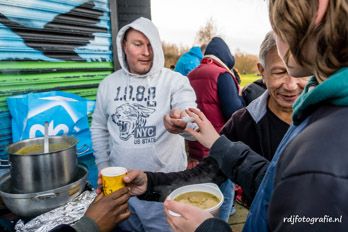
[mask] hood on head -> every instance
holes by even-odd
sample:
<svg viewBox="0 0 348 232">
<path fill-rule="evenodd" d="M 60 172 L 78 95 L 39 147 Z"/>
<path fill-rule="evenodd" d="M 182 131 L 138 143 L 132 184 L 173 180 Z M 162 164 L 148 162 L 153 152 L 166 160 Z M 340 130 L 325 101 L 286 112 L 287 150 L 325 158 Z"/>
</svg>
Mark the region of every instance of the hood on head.
<svg viewBox="0 0 348 232">
<path fill-rule="evenodd" d="M 124 52 L 122 47 L 122 43 L 124 36 L 125 32 L 130 28 L 134 29 L 143 33 L 149 40 L 151 44 L 153 51 L 153 64 L 149 72 L 145 74 L 136 76 L 145 76 L 153 74 L 159 72 L 164 65 L 164 54 L 162 49 L 162 45 L 160 39 L 159 33 L 156 27 L 151 20 L 141 17 L 126 25 L 120 29 L 117 35 L 116 41 L 118 58 L 121 67 L 125 72 L 130 73 L 127 65 Z M 136 75 L 135 73 L 131 75 Z"/>
<path fill-rule="evenodd" d="M 204 55 L 213 55 L 217 57 L 230 69 L 232 69 L 235 63 L 234 56 L 232 55 L 228 46 L 225 42 L 224 40 L 219 37 L 214 37 L 208 44 L 206 49 Z"/>
<path fill-rule="evenodd" d="M 189 50 L 190 51 L 188 52 L 193 54 L 200 59 L 204 58 L 203 57 L 203 55 L 200 47 L 198 46 L 194 46 Z"/>
</svg>

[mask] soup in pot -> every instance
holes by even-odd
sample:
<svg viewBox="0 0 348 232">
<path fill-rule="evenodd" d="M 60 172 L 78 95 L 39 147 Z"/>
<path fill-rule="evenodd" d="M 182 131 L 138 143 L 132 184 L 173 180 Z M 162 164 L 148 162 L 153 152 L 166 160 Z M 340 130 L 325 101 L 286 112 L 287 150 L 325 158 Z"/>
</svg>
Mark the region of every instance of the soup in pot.
<svg viewBox="0 0 348 232">
<path fill-rule="evenodd" d="M 189 192 L 181 194 L 174 198 L 174 200 L 180 202 L 190 204 L 194 206 L 198 207 L 202 209 L 208 209 L 215 206 L 216 205 L 220 202 L 220 199 L 216 196 L 210 193 L 206 192 L 196 191 L 192 191 L 194 192 Z"/>
<path fill-rule="evenodd" d="M 41 154 L 45 153 L 44 152 L 44 148 L 42 144 L 33 144 L 20 148 L 17 152 L 16 150 L 15 154 L 22 155 Z M 61 143 L 58 143 L 54 144 L 50 144 L 49 147 L 49 152 L 56 152 L 64 150 L 70 147 L 70 145 L 68 144 Z"/>
</svg>

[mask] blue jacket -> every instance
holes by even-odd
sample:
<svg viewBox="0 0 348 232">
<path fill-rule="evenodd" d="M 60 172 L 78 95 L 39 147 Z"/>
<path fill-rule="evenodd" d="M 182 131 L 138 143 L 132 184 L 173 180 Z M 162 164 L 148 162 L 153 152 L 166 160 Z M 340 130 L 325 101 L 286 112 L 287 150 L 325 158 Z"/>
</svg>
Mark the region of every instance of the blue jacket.
<svg viewBox="0 0 348 232">
<path fill-rule="evenodd" d="M 325 81 L 319 84 L 313 78 L 308 84 L 302 94 L 294 104 L 293 123 L 278 148 L 269 166 L 252 204 L 243 231 L 258 231 L 262 232 L 271 231 L 346 231 L 348 222 L 338 223 L 297 223 L 291 224 L 291 220 L 297 217 L 317 218 L 326 216 L 330 217 L 345 218 L 347 206 L 345 199 L 347 176 L 347 163 L 346 152 L 348 148 L 346 141 L 347 129 L 346 119 L 348 110 L 348 83 L 347 78 L 348 68 L 342 68 L 332 75 Z M 339 194 L 323 190 L 326 186 Z M 311 86 L 315 86 L 314 90 L 310 90 Z"/>
<path fill-rule="evenodd" d="M 203 57 L 200 47 L 196 46 L 194 46 L 187 52 L 182 55 L 176 63 L 174 71 L 176 71 L 180 73 L 185 76 L 187 76 L 188 73 L 199 65 L 201 60 Z"/>
<path fill-rule="evenodd" d="M 306 120 L 298 126 L 292 125 L 287 132 L 284 137 L 282 141 L 279 145 L 275 154 L 272 160 L 269 164 L 268 168 L 264 177 L 260 185 L 256 195 L 250 208 L 246 223 L 243 229 L 243 232 L 249 231 L 251 232 L 256 231 L 261 232 L 265 232 L 269 231 L 268 224 L 268 206 L 273 192 L 274 184 L 274 179 L 276 168 L 277 163 L 280 157 L 284 150 L 287 146 L 303 129 L 307 124 L 308 120 Z"/>
</svg>

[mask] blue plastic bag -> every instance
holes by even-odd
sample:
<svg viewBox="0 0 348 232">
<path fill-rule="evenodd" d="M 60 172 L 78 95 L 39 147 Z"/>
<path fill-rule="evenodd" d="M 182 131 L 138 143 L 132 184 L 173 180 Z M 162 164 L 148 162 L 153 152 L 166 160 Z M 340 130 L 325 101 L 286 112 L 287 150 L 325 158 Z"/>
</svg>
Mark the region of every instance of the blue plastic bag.
<svg viewBox="0 0 348 232">
<path fill-rule="evenodd" d="M 44 123 L 49 122 L 48 132 L 50 136 L 72 135 L 78 140 L 77 150 L 83 150 L 83 153 L 92 153 L 92 144 L 88 121 L 88 114 L 94 110 L 95 102 L 86 99 L 74 94 L 58 91 L 49 91 L 51 92 L 31 93 L 23 95 L 14 96 L 7 98 L 8 107 L 12 118 L 12 130 L 13 142 L 31 138 L 42 137 L 44 136 Z"/>
</svg>

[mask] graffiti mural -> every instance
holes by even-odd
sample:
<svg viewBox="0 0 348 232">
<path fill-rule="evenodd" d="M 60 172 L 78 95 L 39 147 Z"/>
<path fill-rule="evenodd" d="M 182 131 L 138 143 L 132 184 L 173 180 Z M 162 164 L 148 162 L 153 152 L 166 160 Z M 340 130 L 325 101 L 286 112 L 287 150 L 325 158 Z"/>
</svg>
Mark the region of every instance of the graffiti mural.
<svg viewBox="0 0 348 232">
<path fill-rule="evenodd" d="M 109 0 L 0 0 L 0 159 L 7 156 L 6 148 L 12 141 L 12 133 L 11 122 L 6 99 L 11 96 L 34 92 L 57 90 L 73 93 L 89 99 L 94 100 L 96 95 L 96 90 L 101 80 L 113 72 L 112 49 L 112 38 L 110 26 Z"/>
<path fill-rule="evenodd" d="M 0 40 L 0 47 L 12 52 L 0 52 L 0 60 L 33 60 L 56 61 L 111 61 L 111 38 L 110 34 L 108 1 L 95 1 L 77 0 L 65 1 L 43 0 L 15 0 L 4 4 L 0 4 L 0 33 L 3 37 Z"/>
</svg>

